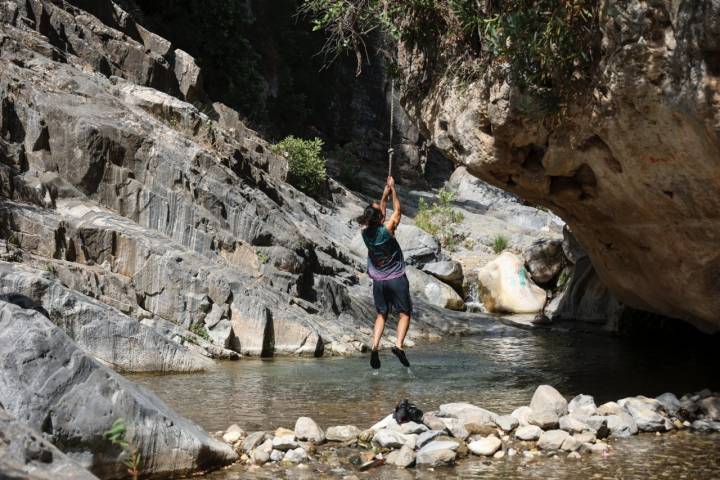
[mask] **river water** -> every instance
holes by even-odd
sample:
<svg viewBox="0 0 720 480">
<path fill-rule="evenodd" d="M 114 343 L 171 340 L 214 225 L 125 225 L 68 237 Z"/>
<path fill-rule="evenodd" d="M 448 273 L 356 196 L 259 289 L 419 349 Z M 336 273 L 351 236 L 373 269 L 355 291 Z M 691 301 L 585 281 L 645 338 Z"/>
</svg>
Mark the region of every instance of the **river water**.
<svg viewBox="0 0 720 480">
<path fill-rule="evenodd" d="M 247 431 L 270 430 L 281 426 L 292 428 L 297 416 L 310 416 L 323 427 L 350 423 L 365 429 L 392 411 L 397 402 L 406 397 L 427 412 L 444 402 L 468 401 L 503 415 L 517 407 L 528 404 L 537 384 L 551 384 L 568 398 L 582 392 L 593 395 L 598 403 L 639 394 L 654 396 L 669 390 L 679 395 L 707 388 L 720 391 L 720 360 L 714 348 L 701 348 L 668 340 L 633 340 L 583 335 L 518 331 L 508 335 L 453 338 L 407 351 L 413 368 L 404 369 L 390 352 L 382 354 L 383 365 L 379 372 L 371 371 L 367 357 L 304 359 L 298 358 L 250 359 L 223 363 L 206 373 L 167 375 L 132 375 L 131 379 L 155 392 L 174 409 L 212 432 L 237 423 Z M 661 436 L 641 435 L 617 443 L 613 454 L 606 458 L 585 458 L 579 461 L 552 459 L 484 461 L 472 459 L 451 470 L 401 472 L 386 466 L 367 474 L 354 473 L 362 478 L 569 478 L 585 480 L 595 478 L 657 478 L 720 479 L 720 436 L 680 433 Z M 214 473 L 211 478 L 304 478 L 320 474 L 314 469 L 268 467 L 250 472 L 243 466 L 234 466 L 230 470 Z M 341 478 L 349 472 L 327 472 L 320 476 Z"/>
</svg>

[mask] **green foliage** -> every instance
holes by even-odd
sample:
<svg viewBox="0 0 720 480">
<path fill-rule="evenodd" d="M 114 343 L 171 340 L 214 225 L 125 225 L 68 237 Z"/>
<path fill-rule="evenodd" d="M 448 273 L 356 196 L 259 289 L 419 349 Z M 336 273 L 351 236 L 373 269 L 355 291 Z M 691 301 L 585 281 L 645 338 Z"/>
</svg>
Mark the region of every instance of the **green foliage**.
<svg viewBox="0 0 720 480">
<path fill-rule="evenodd" d="M 256 253 L 258 259 L 262 264 L 266 264 L 269 262 L 270 258 L 265 252 L 259 251 Z"/>
<path fill-rule="evenodd" d="M 558 278 L 557 283 L 557 289 L 559 290 L 565 287 L 565 286 L 570 279 L 570 271 L 567 267 L 561 271 L 561 272 Z"/>
<path fill-rule="evenodd" d="M 501 234 L 499 234 L 494 237 L 492 245 L 493 250 L 497 255 L 506 249 L 508 245 L 508 238 Z"/>
<path fill-rule="evenodd" d="M 198 322 L 191 325 L 190 329 L 189 329 L 191 332 L 207 341 L 211 340 L 210 339 L 209 335 L 206 328 L 202 323 Z"/>
<path fill-rule="evenodd" d="M 453 210 L 451 206 L 455 196 L 455 193 L 442 187 L 438 193 L 438 199 L 430 207 L 422 197 L 419 201 L 415 222 L 418 227 L 436 237 L 444 247 L 451 251 L 456 250 L 459 244 L 465 239 L 465 235 L 456 231 L 456 226 L 462 223 L 464 219 L 464 215 L 460 212 Z"/>
<path fill-rule="evenodd" d="M 297 138 L 291 135 L 287 137 L 272 147 L 273 152 L 286 157 L 288 161 L 288 181 L 298 189 L 312 196 L 318 196 L 322 193 L 327 177 L 325 160 L 322 154 L 323 141 L 318 138 L 308 140 Z"/>
<path fill-rule="evenodd" d="M 124 418 L 118 418 L 113 423 L 110 429 L 104 433 L 104 437 L 112 443 L 122 449 L 127 458 L 123 463 L 127 469 L 128 473 L 133 480 L 137 480 L 139 478 L 141 466 L 141 455 L 131 443 L 126 440 L 127 427 Z"/>
</svg>

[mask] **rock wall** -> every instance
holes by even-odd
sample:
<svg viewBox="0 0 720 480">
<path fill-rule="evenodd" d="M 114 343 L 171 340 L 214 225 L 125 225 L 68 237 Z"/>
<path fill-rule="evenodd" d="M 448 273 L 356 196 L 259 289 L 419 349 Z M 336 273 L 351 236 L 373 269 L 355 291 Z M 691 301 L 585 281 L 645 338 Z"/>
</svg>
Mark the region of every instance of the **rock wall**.
<svg viewBox="0 0 720 480">
<path fill-rule="evenodd" d="M 599 277 L 625 305 L 687 320 L 708 333 L 720 330 L 720 314 L 718 236 L 720 132 L 720 4 L 715 0 L 691 2 L 654 2 L 605 0 L 600 3 L 601 53 L 598 76 L 582 102 L 570 104 L 560 120 L 527 114 L 534 102 L 510 84 L 500 65 L 469 86 L 453 76 L 457 70 L 431 72 L 423 77 L 430 83 L 421 96 L 407 91 L 403 104 L 437 148 L 482 179 L 554 211 L 567 222 L 588 253 Z M 403 47 L 398 58 L 405 73 L 416 76 L 432 67 L 420 51 Z"/>
</svg>

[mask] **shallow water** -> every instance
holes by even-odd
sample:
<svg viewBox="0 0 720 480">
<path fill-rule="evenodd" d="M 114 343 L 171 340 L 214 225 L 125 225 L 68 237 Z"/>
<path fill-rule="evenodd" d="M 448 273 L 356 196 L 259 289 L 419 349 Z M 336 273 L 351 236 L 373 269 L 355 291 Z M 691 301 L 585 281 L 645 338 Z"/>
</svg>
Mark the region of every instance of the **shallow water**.
<svg viewBox="0 0 720 480">
<path fill-rule="evenodd" d="M 508 413 L 517 407 L 528 403 L 536 386 L 550 383 L 567 396 L 583 393 L 594 395 L 597 403 L 638 394 L 653 396 L 669 390 L 679 395 L 704 388 L 720 389 L 719 360 L 712 352 L 659 344 L 644 344 L 611 338 L 583 335 L 574 337 L 519 331 L 509 336 L 450 338 L 439 343 L 408 350 L 412 367 L 409 373 L 390 352 L 381 352 L 382 368 L 376 374 L 369 368 L 368 357 L 303 359 L 298 358 L 254 359 L 246 358 L 236 362 L 224 362 L 210 372 L 161 376 L 135 375 L 130 378 L 155 392 L 181 414 L 191 418 L 209 431 L 224 429 L 235 421 L 246 430 L 267 430 L 282 426 L 292 427 L 297 416 L 309 416 L 325 427 L 338 424 L 354 424 L 363 429 L 391 412 L 398 401 L 406 397 L 427 412 L 443 402 L 467 401 L 499 413 Z"/>
</svg>

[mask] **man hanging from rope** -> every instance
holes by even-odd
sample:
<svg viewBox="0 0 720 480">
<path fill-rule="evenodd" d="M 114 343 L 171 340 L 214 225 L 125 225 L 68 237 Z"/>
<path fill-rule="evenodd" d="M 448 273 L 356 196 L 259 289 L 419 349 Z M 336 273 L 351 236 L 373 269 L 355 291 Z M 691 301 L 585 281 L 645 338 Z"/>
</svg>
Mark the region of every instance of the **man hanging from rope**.
<svg viewBox="0 0 720 480">
<path fill-rule="evenodd" d="M 374 329 L 371 358 L 370 364 L 373 369 L 379 369 L 381 365 L 378 350 L 387 317 L 393 305 L 399 314 L 396 345 L 392 347 L 392 351 L 406 368 L 410 366 L 402 346 L 409 327 L 412 311 L 412 305 L 409 289 L 409 284 L 405 271 L 405 263 L 403 253 L 394 235 L 401 218 L 401 207 L 392 176 L 388 176 L 384 191 L 379 203 L 374 202 L 366 207 L 362 215 L 356 221 L 363 226 L 362 237 L 368 250 L 368 273 L 373 281 L 373 296 L 377 314 Z M 386 221 L 386 206 L 389 194 L 392 196 L 393 210 L 391 217 Z"/>
</svg>

